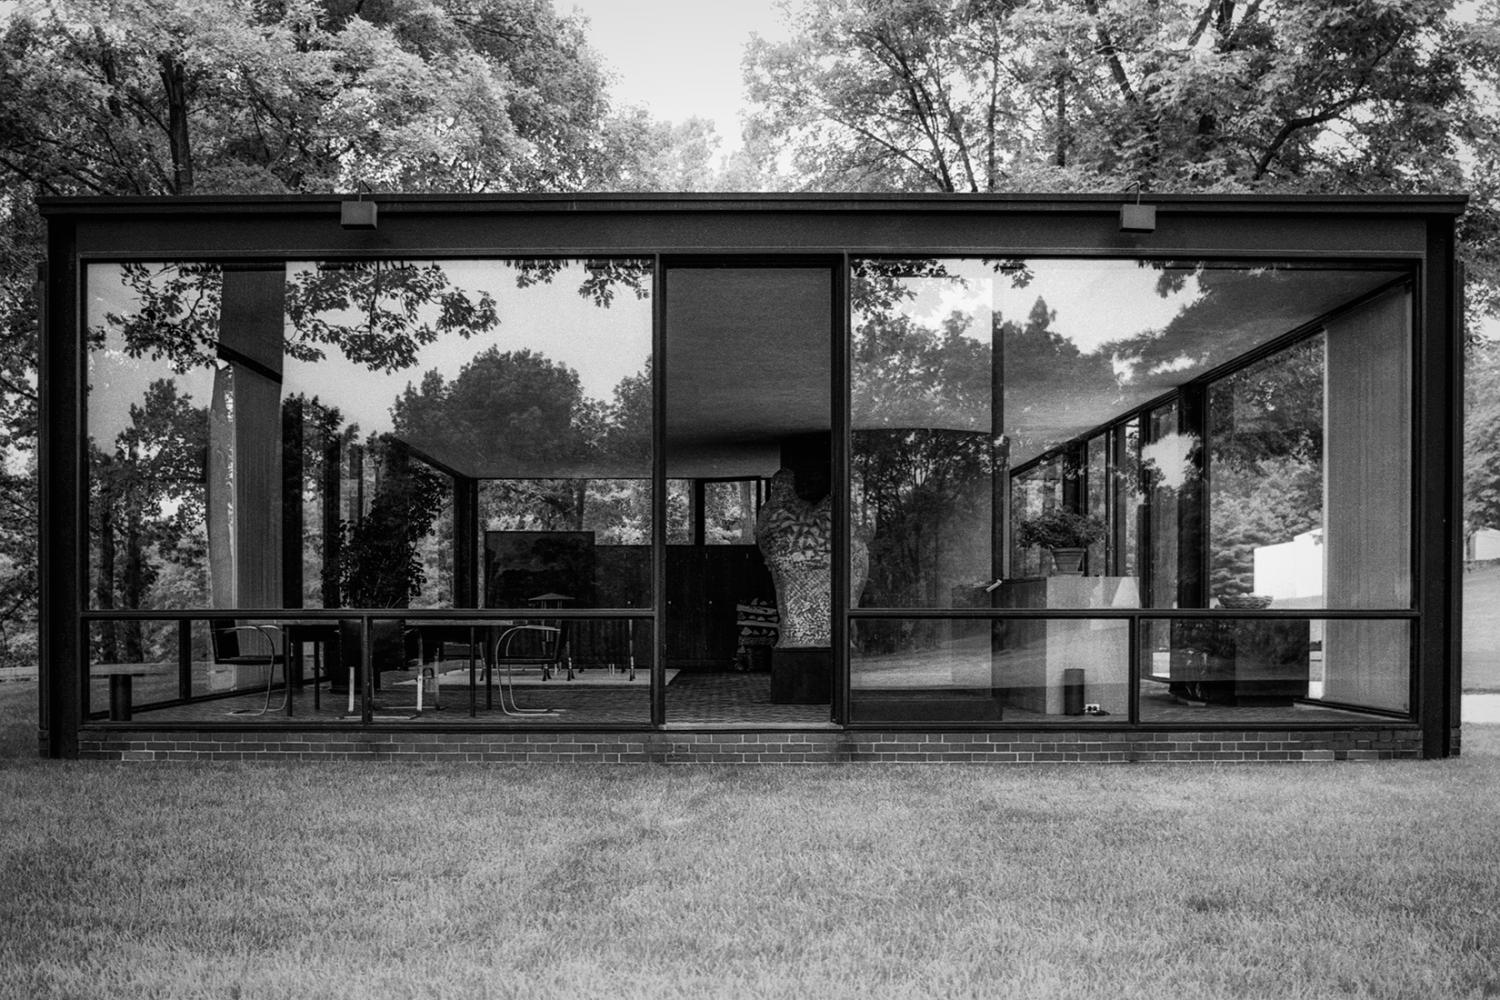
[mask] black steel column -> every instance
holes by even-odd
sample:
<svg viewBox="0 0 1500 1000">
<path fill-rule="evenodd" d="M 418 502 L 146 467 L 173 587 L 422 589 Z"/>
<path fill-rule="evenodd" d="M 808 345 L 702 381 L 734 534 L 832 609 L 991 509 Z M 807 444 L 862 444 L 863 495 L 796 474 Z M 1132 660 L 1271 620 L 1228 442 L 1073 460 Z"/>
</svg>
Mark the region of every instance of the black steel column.
<svg viewBox="0 0 1500 1000">
<path fill-rule="evenodd" d="M 1452 217 L 1436 216 L 1428 220 L 1426 264 L 1415 307 L 1413 414 L 1415 422 L 1413 466 L 1413 543 L 1417 621 L 1414 712 L 1421 725 L 1424 758 L 1447 757 L 1451 752 L 1461 719 L 1462 489 L 1462 329 L 1459 324 L 1462 290 L 1454 259 L 1455 249 Z"/>
<path fill-rule="evenodd" d="M 48 261 L 42 279 L 39 373 L 39 533 L 38 560 L 40 568 L 39 677 L 39 751 L 47 757 L 77 757 L 84 669 L 82 592 L 87 580 L 87 484 L 84 449 L 81 317 L 82 277 L 76 255 L 76 233 L 72 222 L 48 219 Z"/>
<path fill-rule="evenodd" d="M 666 273 L 660 254 L 653 258 L 652 338 L 653 348 L 652 379 L 652 554 L 651 573 L 653 609 L 653 661 L 651 665 L 651 725 L 660 728 L 666 721 L 665 686 L 666 626 L 666 511 L 666 339 L 665 316 L 667 289 Z"/>
<path fill-rule="evenodd" d="M 831 651 L 830 668 L 832 674 L 830 717 L 835 724 L 847 725 L 850 715 L 850 671 L 849 610 L 852 604 L 850 561 L 853 524 L 851 479 L 852 471 L 850 348 L 852 335 L 852 321 L 849 288 L 849 258 L 846 253 L 832 270 L 830 283 L 831 367 L 831 471 L 830 482 L 833 537 L 831 579 L 832 592 L 830 634 Z"/>
<path fill-rule="evenodd" d="M 304 433 L 304 406 L 301 398 L 293 398 L 284 400 L 282 410 L 282 449 L 281 453 L 282 475 L 281 509 L 282 531 L 282 608 L 301 608 L 303 604 L 303 558 L 304 530 L 303 501 Z"/>
<path fill-rule="evenodd" d="M 453 605 L 458 608 L 478 606 L 479 581 L 478 562 L 479 531 L 478 526 L 478 481 L 469 477 L 453 476 Z"/>
</svg>

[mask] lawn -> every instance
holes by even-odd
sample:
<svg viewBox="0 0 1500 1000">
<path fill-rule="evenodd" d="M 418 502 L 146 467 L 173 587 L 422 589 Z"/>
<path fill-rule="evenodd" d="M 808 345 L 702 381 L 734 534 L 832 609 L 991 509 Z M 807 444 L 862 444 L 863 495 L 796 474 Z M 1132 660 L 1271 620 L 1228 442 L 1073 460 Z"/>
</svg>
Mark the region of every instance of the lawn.
<svg viewBox="0 0 1500 1000">
<path fill-rule="evenodd" d="M 1500 988 L 1500 727 L 1470 727 L 1460 761 L 1330 765 L 710 768 L 705 767 L 118 765 L 32 759 L 32 685 L 0 684 L 0 712 L 8 720 L 1 762 L 0 997 L 426 997 L 813 998 L 926 997 L 1495 997 Z"/>
</svg>

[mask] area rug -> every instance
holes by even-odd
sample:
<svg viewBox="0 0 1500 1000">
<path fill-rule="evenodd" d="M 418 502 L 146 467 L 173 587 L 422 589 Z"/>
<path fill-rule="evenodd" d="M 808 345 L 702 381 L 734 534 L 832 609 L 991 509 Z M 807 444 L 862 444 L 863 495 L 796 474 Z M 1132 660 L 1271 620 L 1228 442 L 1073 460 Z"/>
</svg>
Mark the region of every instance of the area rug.
<svg viewBox="0 0 1500 1000">
<path fill-rule="evenodd" d="M 541 687 L 638 688 L 649 691 L 650 671 L 638 668 L 634 682 L 630 680 L 628 671 L 620 670 L 612 673 L 603 668 L 591 667 L 574 673 L 574 679 L 569 680 L 565 671 L 557 672 L 549 679 L 543 680 L 539 672 L 533 668 L 523 671 L 513 671 L 508 681 L 503 671 L 492 672 L 491 683 L 497 686 L 508 683 L 518 687 Z M 468 667 L 444 671 L 441 676 L 442 688 L 468 687 L 469 675 Z M 665 670 L 665 684 L 670 685 L 680 671 L 674 668 Z M 482 668 L 475 671 L 476 684 L 482 687 L 484 679 Z M 398 685 L 415 686 L 415 678 L 397 682 Z"/>
</svg>

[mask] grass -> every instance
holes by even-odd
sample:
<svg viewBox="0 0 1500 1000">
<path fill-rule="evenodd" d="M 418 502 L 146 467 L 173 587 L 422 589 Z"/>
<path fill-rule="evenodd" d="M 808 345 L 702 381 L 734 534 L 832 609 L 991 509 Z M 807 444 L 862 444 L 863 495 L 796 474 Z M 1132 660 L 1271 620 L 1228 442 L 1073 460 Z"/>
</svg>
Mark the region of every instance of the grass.
<svg viewBox="0 0 1500 1000">
<path fill-rule="evenodd" d="M 695 997 L 1224 997 L 1498 997 L 1500 982 L 1500 727 L 1471 727 L 1463 760 L 1369 765 L 966 768 L 590 768 L 586 766 L 138 766 L 33 760 L 33 685 L 0 684 L 0 842 L 6 857 L 0 880 L 0 997 Z"/>
<path fill-rule="evenodd" d="M 139 765 L 34 760 L 31 684 L 0 684 L 5 759 L 0 760 L 0 997 L 650 997 L 1114 997 L 1500 997 L 1500 726 L 1470 727 L 1459 761 L 1328 765 L 753 768 Z"/>
</svg>

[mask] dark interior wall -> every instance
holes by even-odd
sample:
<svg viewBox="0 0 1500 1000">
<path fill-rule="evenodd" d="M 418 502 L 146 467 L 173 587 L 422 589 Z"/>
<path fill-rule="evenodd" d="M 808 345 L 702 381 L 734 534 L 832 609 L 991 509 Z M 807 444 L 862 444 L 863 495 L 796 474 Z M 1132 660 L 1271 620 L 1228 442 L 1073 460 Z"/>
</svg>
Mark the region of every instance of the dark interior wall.
<svg viewBox="0 0 1500 1000">
<path fill-rule="evenodd" d="M 830 493 L 832 481 L 832 445 L 831 434 L 827 432 L 815 432 L 784 437 L 781 443 L 781 467 L 793 469 L 797 494 L 810 503 L 819 502 Z"/>
<path fill-rule="evenodd" d="M 695 670 L 730 670 L 738 644 L 737 604 L 755 599 L 774 603 L 775 594 L 771 578 L 757 547 L 742 545 L 712 545 L 702 546 L 674 545 L 667 548 L 666 638 L 668 667 Z"/>
</svg>

